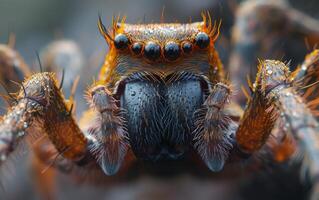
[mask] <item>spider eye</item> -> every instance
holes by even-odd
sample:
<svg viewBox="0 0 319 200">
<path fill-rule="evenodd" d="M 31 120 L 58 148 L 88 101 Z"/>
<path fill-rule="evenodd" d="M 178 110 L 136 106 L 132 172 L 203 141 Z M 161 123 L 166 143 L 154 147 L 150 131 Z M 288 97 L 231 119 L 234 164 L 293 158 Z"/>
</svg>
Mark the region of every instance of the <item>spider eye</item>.
<svg viewBox="0 0 319 200">
<path fill-rule="evenodd" d="M 141 54 L 143 48 L 143 44 L 139 43 L 140 42 L 136 42 L 132 45 L 131 49 L 134 54 L 137 55 Z"/>
<path fill-rule="evenodd" d="M 114 40 L 114 44 L 117 49 L 123 50 L 127 48 L 129 44 L 129 40 L 127 36 L 124 34 L 119 34 L 115 36 Z"/>
<path fill-rule="evenodd" d="M 144 52 L 145 57 L 148 59 L 153 61 L 158 59 L 159 58 L 161 53 L 161 49 L 160 45 L 156 44 L 158 43 L 152 42 L 148 42 L 145 47 Z"/>
<path fill-rule="evenodd" d="M 199 32 L 196 36 L 195 40 L 196 44 L 199 48 L 203 49 L 207 47 L 208 47 L 209 43 L 210 43 L 210 39 L 208 35 L 207 34 L 203 32 Z"/>
<path fill-rule="evenodd" d="M 191 53 L 193 47 L 192 43 L 188 42 L 184 42 L 182 45 L 183 52 L 186 54 L 187 54 Z"/>
<path fill-rule="evenodd" d="M 179 57 L 180 53 L 180 48 L 178 44 L 174 42 L 170 42 L 166 43 L 166 44 L 164 48 L 164 52 L 165 58 L 169 60 L 169 61 L 173 61 L 177 59 Z"/>
</svg>

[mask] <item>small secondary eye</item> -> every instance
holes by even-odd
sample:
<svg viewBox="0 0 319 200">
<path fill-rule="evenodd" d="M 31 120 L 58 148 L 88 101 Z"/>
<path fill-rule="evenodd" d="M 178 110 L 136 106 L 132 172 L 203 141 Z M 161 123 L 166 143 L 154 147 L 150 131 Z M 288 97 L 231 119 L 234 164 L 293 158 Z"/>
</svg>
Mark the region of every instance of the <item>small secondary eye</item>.
<svg viewBox="0 0 319 200">
<path fill-rule="evenodd" d="M 139 43 L 140 42 L 136 42 L 132 45 L 131 49 L 134 54 L 137 55 L 141 54 L 143 48 L 143 44 Z"/>
<path fill-rule="evenodd" d="M 193 47 L 192 43 L 188 42 L 184 42 L 182 45 L 183 52 L 186 54 L 187 54 L 191 53 Z"/>
<path fill-rule="evenodd" d="M 207 47 L 208 47 L 209 43 L 210 43 L 210 39 L 208 35 L 207 34 L 203 32 L 199 32 L 196 36 L 195 40 L 196 44 L 199 48 L 203 49 Z"/>
<path fill-rule="evenodd" d="M 117 49 L 123 50 L 127 48 L 129 44 L 129 40 L 127 36 L 124 34 L 119 34 L 115 36 L 114 40 L 114 44 Z"/>
<path fill-rule="evenodd" d="M 144 54 L 146 58 L 153 61 L 158 59 L 160 57 L 161 53 L 161 49 L 160 45 L 154 42 L 148 42 L 145 47 L 144 50 Z"/>
<path fill-rule="evenodd" d="M 175 60 L 179 57 L 180 53 L 180 48 L 178 44 L 174 42 L 169 42 L 165 44 L 164 51 L 165 58 L 169 60 L 169 61 L 173 61 Z"/>
</svg>

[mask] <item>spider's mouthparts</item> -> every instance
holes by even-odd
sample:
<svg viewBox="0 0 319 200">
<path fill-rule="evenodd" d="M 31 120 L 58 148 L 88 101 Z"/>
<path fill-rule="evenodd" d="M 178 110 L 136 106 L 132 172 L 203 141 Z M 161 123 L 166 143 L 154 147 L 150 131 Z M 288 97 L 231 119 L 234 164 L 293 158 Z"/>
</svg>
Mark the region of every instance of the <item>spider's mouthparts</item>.
<svg viewBox="0 0 319 200">
<path fill-rule="evenodd" d="M 191 150 L 192 137 L 192 131 L 194 127 L 193 113 L 202 106 L 207 89 L 207 83 L 199 76 L 191 73 L 183 72 L 162 76 L 156 74 L 140 75 L 136 74 L 128 79 L 125 84 L 120 95 L 121 108 L 126 110 L 124 117 L 127 122 L 127 126 L 130 145 L 135 155 L 142 160 L 149 160 L 153 161 L 162 160 L 174 160 L 181 159 L 185 153 Z"/>
<path fill-rule="evenodd" d="M 93 139 L 91 144 L 90 150 L 95 157 L 98 163 L 105 174 L 110 175 L 114 175 L 119 169 L 122 163 L 127 151 L 128 146 L 126 138 L 126 130 L 124 127 L 124 122 L 120 114 L 120 110 L 117 106 L 115 101 L 104 85 L 100 85 L 90 88 L 88 98 L 91 103 L 91 106 L 96 113 L 97 117 L 97 125 L 89 131 Z"/>
<path fill-rule="evenodd" d="M 103 139 L 101 138 L 97 141 L 91 146 L 91 150 L 97 159 L 97 161 L 103 171 L 106 175 L 112 175 L 116 174 L 119 170 L 122 164 L 124 157 L 126 154 L 127 149 L 127 145 L 125 141 L 117 134 L 119 133 L 113 133 L 111 134 L 103 137 Z"/>
</svg>

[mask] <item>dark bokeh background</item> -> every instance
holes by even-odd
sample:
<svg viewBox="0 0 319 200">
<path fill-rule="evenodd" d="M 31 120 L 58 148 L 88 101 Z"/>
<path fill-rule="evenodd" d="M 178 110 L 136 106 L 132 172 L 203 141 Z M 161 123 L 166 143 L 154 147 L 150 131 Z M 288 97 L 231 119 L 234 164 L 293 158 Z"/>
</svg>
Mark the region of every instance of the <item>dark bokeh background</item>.
<svg viewBox="0 0 319 200">
<path fill-rule="evenodd" d="M 35 61 L 35 51 L 40 51 L 51 41 L 61 38 L 72 39 L 78 44 L 83 52 L 85 62 L 84 67 L 89 68 L 88 73 L 82 80 L 89 81 L 79 85 L 76 99 L 83 99 L 83 90 L 90 80 L 97 72 L 100 65 L 103 61 L 103 57 L 107 50 L 106 42 L 100 37 L 96 24 L 98 13 L 102 15 L 106 25 L 110 24 L 113 15 L 123 14 L 127 16 L 127 22 L 134 23 L 138 21 L 153 22 L 159 22 L 163 7 L 165 7 L 165 21 L 170 22 L 178 21 L 187 23 L 191 17 L 193 21 L 201 20 L 200 13 L 204 10 L 210 10 L 214 18 L 221 18 L 223 22 L 222 30 L 225 37 L 229 38 L 231 28 L 233 21 L 232 9 L 239 3 L 235 0 L 224 1 L 220 0 L 159 0 L 155 1 L 147 0 L 90 0 L 15 0 L 0 0 L 0 43 L 7 43 L 9 33 L 16 33 L 16 48 L 22 55 L 28 64 L 33 68 Z M 128 183 L 116 188 L 112 187 L 96 189 L 92 187 L 75 185 L 62 176 L 58 184 L 62 191 L 58 199 L 150 199 L 145 195 L 149 194 L 154 199 L 175 199 L 176 192 L 188 199 L 192 196 L 197 195 L 199 199 L 209 199 L 213 196 L 217 199 L 229 197 L 232 190 L 231 181 L 223 182 L 210 182 L 185 176 L 173 182 L 160 181 L 145 177 L 135 183 Z M 0 182 L 4 185 L 4 191 L 0 193 L 0 200 L 39 199 L 33 189 L 31 173 L 26 160 L 27 154 L 23 148 L 20 154 L 1 170 Z M 305 1 L 291 0 L 290 2 L 294 7 L 303 11 L 314 17 L 318 17 L 318 0 L 309 0 Z M 225 63 L 227 62 L 228 51 L 221 49 L 221 55 Z M 78 115 L 86 106 L 83 100 L 79 100 Z M 163 193 L 160 188 L 166 191 L 172 191 L 171 196 L 169 192 Z M 228 188 L 222 187 L 228 184 Z M 148 191 L 143 193 L 142 189 Z"/>
</svg>

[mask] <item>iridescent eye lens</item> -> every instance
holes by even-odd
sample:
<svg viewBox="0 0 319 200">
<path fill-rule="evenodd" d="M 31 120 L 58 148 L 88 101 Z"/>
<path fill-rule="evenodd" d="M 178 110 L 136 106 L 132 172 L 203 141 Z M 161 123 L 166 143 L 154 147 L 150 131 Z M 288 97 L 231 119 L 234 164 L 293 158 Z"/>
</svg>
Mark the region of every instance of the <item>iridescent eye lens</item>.
<svg viewBox="0 0 319 200">
<path fill-rule="evenodd" d="M 119 34 L 115 36 L 114 40 L 114 44 L 117 49 L 123 50 L 127 48 L 129 44 L 129 40 L 127 36 L 124 34 Z"/>
<path fill-rule="evenodd" d="M 210 43 L 210 39 L 208 35 L 207 34 L 203 32 L 199 32 L 196 36 L 195 40 L 196 44 L 199 48 L 203 49 L 207 47 L 208 47 L 209 43 Z"/>
<path fill-rule="evenodd" d="M 188 54 L 192 52 L 193 45 L 191 44 L 193 43 L 188 42 L 184 42 L 182 45 L 183 52 L 186 54 Z"/>
<path fill-rule="evenodd" d="M 161 53 L 161 49 L 160 45 L 154 42 L 148 42 L 145 47 L 144 52 L 145 57 L 150 60 L 154 61 L 158 59 L 160 57 Z"/>
<path fill-rule="evenodd" d="M 180 53 L 180 48 L 178 44 L 174 42 L 170 42 L 166 43 L 166 44 L 164 48 L 164 52 L 165 58 L 169 60 L 169 61 L 173 61 L 177 59 L 179 57 Z"/>
<path fill-rule="evenodd" d="M 135 42 L 132 46 L 131 48 L 132 52 L 136 55 L 140 55 L 142 51 L 143 47 L 143 44 L 139 43 L 140 42 Z"/>
</svg>

